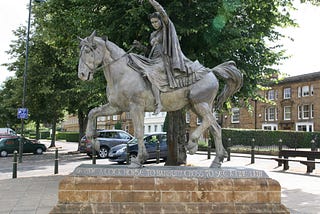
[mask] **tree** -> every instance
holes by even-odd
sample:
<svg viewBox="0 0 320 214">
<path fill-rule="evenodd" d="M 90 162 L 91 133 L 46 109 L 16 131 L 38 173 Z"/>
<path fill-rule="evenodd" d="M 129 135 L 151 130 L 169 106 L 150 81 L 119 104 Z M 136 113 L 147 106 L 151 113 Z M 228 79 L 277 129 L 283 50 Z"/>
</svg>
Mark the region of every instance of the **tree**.
<svg viewBox="0 0 320 214">
<path fill-rule="evenodd" d="M 243 72 L 244 78 L 243 88 L 231 99 L 236 105 L 240 105 L 240 98 L 247 102 L 252 98 L 257 96 L 258 86 L 280 72 L 271 67 L 287 57 L 280 46 L 271 46 L 269 41 L 276 41 L 285 36 L 276 31 L 277 27 L 283 27 L 295 24 L 290 17 L 290 11 L 293 0 L 273 0 L 269 1 L 257 0 L 237 0 L 233 1 L 223 0 L 210 0 L 206 1 L 192 0 L 160 0 L 176 27 L 183 52 L 192 60 L 198 60 L 207 67 L 211 67 L 228 60 L 234 60 Z M 105 35 L 124 49 L 128 50 L 132 41 L 136 39 L 148 44 L 149 35 L 152 30 L 148 18 L 148 14 L 154 11 L 148 3 L 141 4 L 136 0 L 93 0 L 89 1 L 77 0 L 48 0 L 43 4 L 34 6 L 34 28 L 33 37 L 42 42 L 42 48 L 47 48 L 54 53 L 53 62 L 49 63 L 47 68 L 54 68 L 54 72 L 50 73 L 52 81 L 56 81 L 58 87 L 53 87 L 49 90 L 57 90 L 60 98 L 51 100 L 53 105 L 62 102 L 69 112 L 77 113 L 81 124 L 85 124 L 86 116 L 91 108 L 105 102 L 105 83 L 102 76 L 95 78 L 94 83 L 84 83 L 78 80 L 76 72 L 79 54 L 77 36 L 85 37 L 96 29 L 99 35 Z M 17 62 L 13 63 L 13 67 L 21 67 L 17 71 L 17 76 L 21 78 L 23 55 L 20 55 Z M 22 53 L 21 46 L 12 47 L 12 52 Z M 317 0 L 303 1 L 315 4 L 319 4 Z M 55 108 L 62 110 L 62 106 Z"/>
</svg>

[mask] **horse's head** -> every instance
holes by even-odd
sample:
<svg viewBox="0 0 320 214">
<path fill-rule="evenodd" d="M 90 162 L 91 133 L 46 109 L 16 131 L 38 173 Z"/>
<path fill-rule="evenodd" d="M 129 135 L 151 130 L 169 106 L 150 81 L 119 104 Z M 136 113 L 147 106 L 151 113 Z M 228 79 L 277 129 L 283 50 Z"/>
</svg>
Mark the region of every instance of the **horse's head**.
<svg viewBox="0 0 320 214">
<path fill-rule="evenodd" d="M 103 60 L 103 54 L 104 52 L 102 48 L 101 41 L 97 40 L 97 37 L 95 37 L 96 33 L 95 30 L 90 36 L 85 38 L 86 39 L 80 39 L 80 55 L 78 69 L 78 77 L 82 80 L 92 80 L 95 72 L 99 65 L 102 64 Z"/>
</svg>

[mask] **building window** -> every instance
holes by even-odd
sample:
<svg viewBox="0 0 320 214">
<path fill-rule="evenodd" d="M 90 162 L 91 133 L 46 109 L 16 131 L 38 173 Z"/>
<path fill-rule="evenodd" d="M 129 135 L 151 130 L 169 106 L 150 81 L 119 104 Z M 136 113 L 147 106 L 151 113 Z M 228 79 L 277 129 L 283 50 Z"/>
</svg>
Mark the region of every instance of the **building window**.
<svg viewBox="0 0 320 214">
<path fill-rule="evenodd" d="M 186 112 L 186 123 L 190 123 L 190 112 Z"/>
<path fill-rule="evenodd" d="M 198 117 L 197 118 L 197 125 L 200 125 L 202 123 L 202 119 Z"/>
<path fill-rule="evenodd" d="M 309 96 L 309 86 L 303 86 L 302 89 L 302 97 Z"/>
<path fill-rule="evenodd" d="M 240 121 L 240 112 L 239 108 L 232 108 L 231 123 L 239 123 Z"/>
<path fill-rule="evenodd" d="M 313 118 L 314 116 L 313 104 L 309 105 L 304 105 L 298 106 L 298 119 L 306 119 Z"/>
<path fill-rule="evenodd" d="M 273 90 L 269 90 L 268 93 L 268 99 L 271 100 L 275 100 L 275 91 Z"/>
<path fill-rule="evenodd" d="M 155 125 L 154 127 L 154 131 L 157 132 L 158 130 L 158 125 Z"/>
<path fill-rule="evenodd" d="M 313 96 L 314 92 L 313 85 L 310 86 L 310 87 L 307 85 L 308 86 L 298 87 L 298 97 L 300 97 Z"/>
<path fill-rule="evenodd" d="M 148 125 L 148 133 L 151 133 L 151 125 Z"/>
<path fill-rule="evenodd" d="M 313 132 L 314 128 L 313 130 L 314 126 L 313 123 L 296 123 L 296 131 L 312 132 Z"/>
<path fill-rule="evenodd" d="M 263 130 L 268 130 L 273 131 L 278 130 L 278 128 L 277 124 L 263 124 L 262 127 Z"/>
<path fill-rule="evenodd" d="M 116 121 L 117 119 L 117 115 L 113 115 L 112 118 L 112 120 Z"/>
<path fill-rule="evenodd" d="M 265 111 L 265 120 L 268 121 L 273 121 L 277 120 L 277 115 L 276 108 L 274 107 L 268 107 L 270 108 L 266 108 Z"/>
<path fill-rule="evenodd" d="M 284 88 L 284 94 L 283 95 L 284 99 L 290 99 L 291 97 L 291 88 Z"/>
<path fill-rule="evenodd" d="M 291 106 L 285 106 L 284 109 L 284 120 L 291 120 Z"/>
</svg>

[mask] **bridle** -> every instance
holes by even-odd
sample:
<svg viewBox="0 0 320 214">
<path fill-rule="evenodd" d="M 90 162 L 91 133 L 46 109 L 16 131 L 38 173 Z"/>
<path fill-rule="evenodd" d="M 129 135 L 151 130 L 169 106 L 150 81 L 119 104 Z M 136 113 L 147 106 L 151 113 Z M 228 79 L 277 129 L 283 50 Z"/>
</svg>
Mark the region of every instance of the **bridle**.
<svg viewBox="0 0 320 214">
<path fill-rule="evenodd" d="M 89 71 L 88 80 L 90 76 L 90 74 L 94 73 L 99 70 L 104 68 L 105 67 L 109 66 L 114 63 L 116 62 L 125 56 L 132 51 L 135 47 L 136 46 L 133 46 L 126 52 L 121 56 L 120 57 L 109 62 L 101 65 L 100 66 L 96 65 L 95 61 L 96 57 L 96 53 L 95 51 L 97 47 L 96 48 L 96 44 L 91 44 L 87 42 L 84 43 L 86 44 L 82 44 L 80 54 L 80 59 L 82 59 L 84 49 L 82 48 L 84 47 L 88 47 L 93 54 L 93 58 L 94 66 L 92 69 L 85 61 L 86 60 L 82 60 L 85 66 L 91 71 Z M 107 41 L 105 41 L 105 45 L 107 48 Z"/>
</svg>

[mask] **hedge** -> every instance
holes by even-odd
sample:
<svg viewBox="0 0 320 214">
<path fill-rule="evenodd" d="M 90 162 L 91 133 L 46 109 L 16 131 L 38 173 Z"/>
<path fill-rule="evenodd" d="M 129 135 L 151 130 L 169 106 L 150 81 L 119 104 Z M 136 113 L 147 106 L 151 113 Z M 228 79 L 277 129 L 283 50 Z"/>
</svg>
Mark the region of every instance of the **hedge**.
<svg viewBox="0 0 320 214">
<path fill-rule="evenodd" d="M 56 139 L 59 140 L 66 140 L 68 142 L 78 142 L 79 140 L 79 132 L 58 132 L 56 136 Z"/>
<path fill-rule="evenodd" d="M 311 141 L 314 140 L 318 148 L 319 146 L 319 142 L 320 132 L 308 132 L 286 131 L 274 131 L 258 130 L 236 129 L 222 129 L 222 138 L 224 146 L 227 147 L 228 145 L 228 138 L 232 139 L 231 140 L 231 145 L 239 145 L 250 146 L 254 137 L 255 141 L 255 146 L 266 146 L 279 145 L 279 140 L 282 139 L 282 144 L 290 148 L 311 148 Z"/>
</svg>

